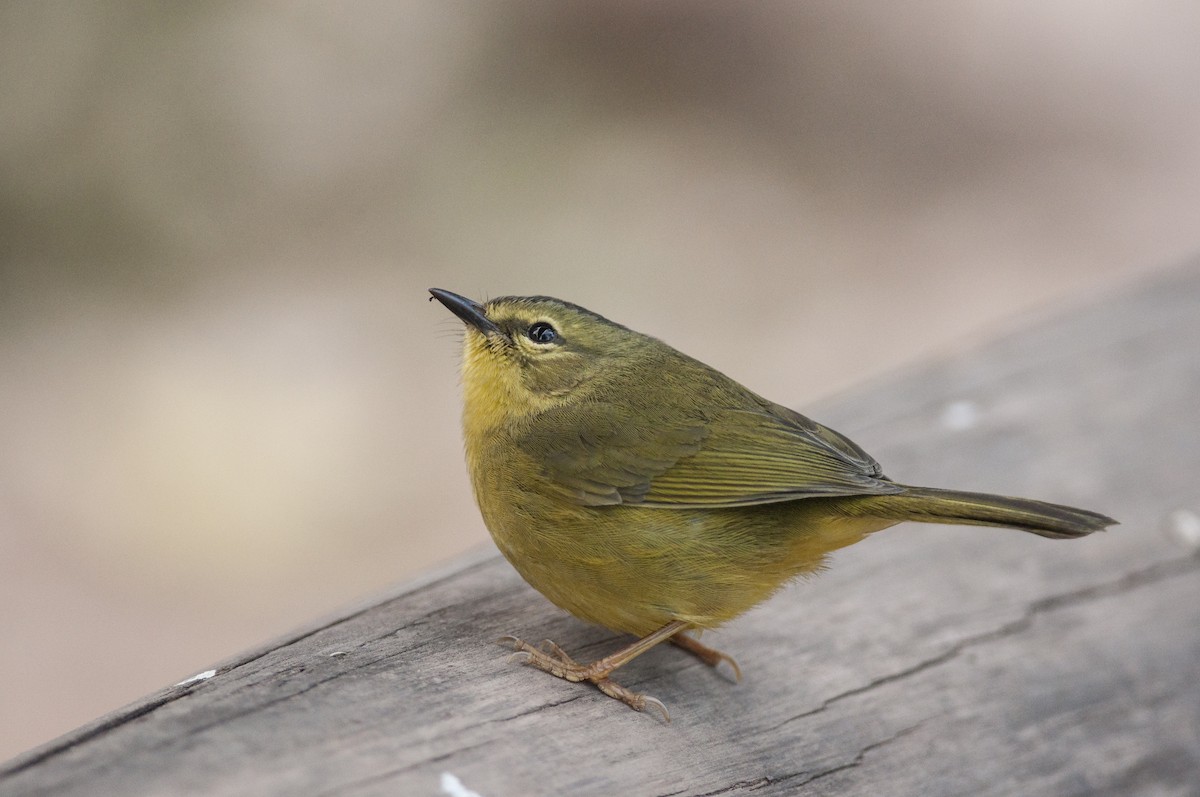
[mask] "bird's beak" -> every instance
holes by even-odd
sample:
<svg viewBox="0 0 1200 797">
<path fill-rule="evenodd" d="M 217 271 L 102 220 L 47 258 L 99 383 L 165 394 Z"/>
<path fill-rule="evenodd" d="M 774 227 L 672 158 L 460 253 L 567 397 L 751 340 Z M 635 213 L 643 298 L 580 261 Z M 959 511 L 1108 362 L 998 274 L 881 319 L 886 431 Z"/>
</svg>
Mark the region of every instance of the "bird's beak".
<svg viewBox="0 0 1200 797">
<path fill-rule="evenodd" d="M 443 289 L 431 288 L 428 292 L 448 309 L 467 324 L 473 327 L 486 336 L 494 334 L 503 336 L 503 332 L 494 322 L 487 318 L 484 307 L 477 302 Z"/>
</svg>

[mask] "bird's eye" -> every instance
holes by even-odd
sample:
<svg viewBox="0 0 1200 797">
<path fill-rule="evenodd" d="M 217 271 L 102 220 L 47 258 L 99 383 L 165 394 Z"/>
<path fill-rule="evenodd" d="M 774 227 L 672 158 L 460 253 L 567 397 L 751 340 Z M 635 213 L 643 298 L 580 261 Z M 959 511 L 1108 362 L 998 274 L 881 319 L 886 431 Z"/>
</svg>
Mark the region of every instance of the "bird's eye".
<svg viewBox="0 0 1200 797">
<path fill-rule="evenodd" d="M 558 338 L 558 334 L 554 328 L 549 323 L 543 322 L 536 322 L 530 326 L 527 332 L 529 339 L 536 343 L 545 344 L 555 342 Z"/>
</svg>

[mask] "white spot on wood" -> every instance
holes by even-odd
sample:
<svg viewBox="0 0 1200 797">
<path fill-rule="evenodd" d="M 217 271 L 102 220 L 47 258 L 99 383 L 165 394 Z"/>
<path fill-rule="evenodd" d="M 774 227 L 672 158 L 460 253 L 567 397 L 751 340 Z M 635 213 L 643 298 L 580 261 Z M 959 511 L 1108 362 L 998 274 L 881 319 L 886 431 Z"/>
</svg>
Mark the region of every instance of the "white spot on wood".
<svg viewBox="0 0 1200 797">
<path fill-rule="evenodd" d="M 440 788 L 443 793 L 455 797 L 482 797 L 478 793 L 465 787 L 461 781 L 454 775 L 450 773 L 442 773 L 440 783 Z"/>
<path fill-rule="evenodd" d="M 1178 509 L 1167 515 L 1166 529 L 1169 536 L 1184 547 L 1193 550 L 1200 549 L 1200 514 L 1188 509 Z"/>
<path fill-rule="evenodd" d="M 208 680 L 216 675 L 216 669 L 210 669 L 197 674 L 176 684 L 175 687 L 181 687 Z"/>
<path fill-rule="evenodd" d="M 969 400 L 957 400 L 949 403 L 944 407 L 941 417 L 941 422 L 944 428 L 953 431 L 964 431 L 977 425 L 979 418 L 979 411 L 976 403 Z"/>
</svg>

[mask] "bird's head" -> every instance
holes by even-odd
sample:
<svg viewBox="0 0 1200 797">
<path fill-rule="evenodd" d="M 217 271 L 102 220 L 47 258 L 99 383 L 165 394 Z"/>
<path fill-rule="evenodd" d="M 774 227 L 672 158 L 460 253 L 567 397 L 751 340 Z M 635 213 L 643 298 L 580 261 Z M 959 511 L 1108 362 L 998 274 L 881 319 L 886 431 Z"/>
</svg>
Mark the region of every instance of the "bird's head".
<svg viewBox="0 0 1200 797">
<path fill-rule="evenodd" d="M 616 369 L 636 367 L 647 347 L 660 343 L 576 305 L 547 296 L 501 297 L 480 303 L 441 289 L 430 289 L 430 293 L 466 324 L 462 369 L 466 417 L 476 419 L 484 429 L 501 422 L 519 420 L 578 399 L 588 393 Z"/>
</svg>

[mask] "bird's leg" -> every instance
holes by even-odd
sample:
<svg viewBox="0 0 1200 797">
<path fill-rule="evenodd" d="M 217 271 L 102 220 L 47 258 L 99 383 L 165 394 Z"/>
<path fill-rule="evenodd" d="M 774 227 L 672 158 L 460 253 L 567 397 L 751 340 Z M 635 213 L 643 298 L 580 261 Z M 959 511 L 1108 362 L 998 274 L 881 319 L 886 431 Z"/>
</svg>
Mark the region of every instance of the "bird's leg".
<svg viewBox="0 0 1200 797">
<path fill-rule="evenodd" d="M 705 664 L 715 669 L 723 662 L 728 664 L 732 672 L 735 682 L 740 682 L 742 676 L 740 668 L 735 659 L 727 654 L 704 645 L 695 638 L 685 633 L 679 633 L 672 637 L 670 641 L 677 646 L 693 655 Z"/>
<path fill-rule="evenodd" d="M 577 663 L 555 643 L 546 639 L 540 647 L 535 647 L 513 636 L 502 637 L 498 642 L 517 650 L 510 660 L 530 665 L 556 676 L 572 682 L 589 681 L 606 694 L 625 703 L 636 710 L 643 711 L 650 706 L 660 711 L 666 721 L 670 721 L 669 713 L 662 702 L 650 696 L 633 692 L 612 681 L 609 677 L 613 671 L 660 643 L 671 638 L 687 627 L 687 623 L 683 621 L 673 621 L 661 628 L 614 653 L 585 665 Z"/>
</svg>

